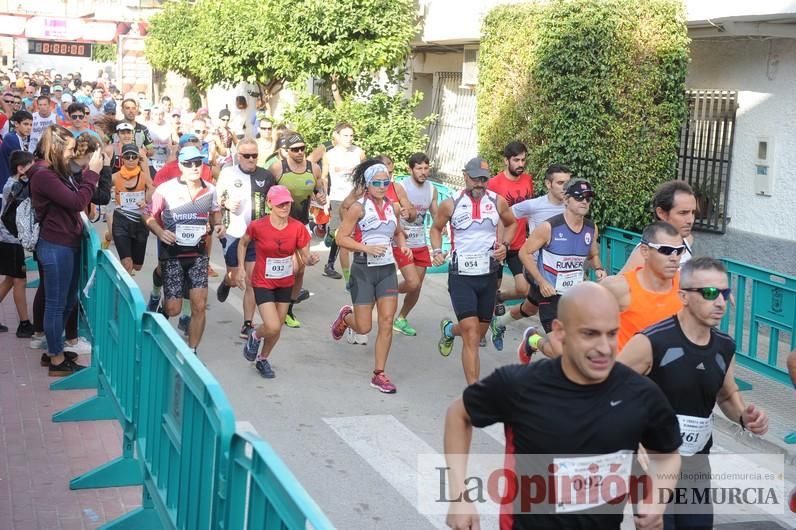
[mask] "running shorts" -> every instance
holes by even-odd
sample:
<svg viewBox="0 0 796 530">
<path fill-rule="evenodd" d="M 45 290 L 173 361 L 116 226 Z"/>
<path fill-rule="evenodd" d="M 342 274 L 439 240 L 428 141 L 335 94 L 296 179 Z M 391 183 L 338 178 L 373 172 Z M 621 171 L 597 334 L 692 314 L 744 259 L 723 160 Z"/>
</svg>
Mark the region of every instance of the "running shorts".
<svg viewBox="0 0 796 530">
<path fill-rule="evenodd" d="M 398 286 L 395 264 L 368 267 L 365 256 L 357 253 L 353 261 L 350 272 L 350 292 L 353 305 L 361 305 L 372 304 L 377 300 L 385 297 L 398 295 Z"/>
<path fill-rule="evenodd" d="M 112 236 L 120 260 L 132 257 L 133 265 L 143 265 L 146 253 L 147 241 L 149 234 L 149 230 L 143 222 L 143 220 L 134 220 L 122 214 L 120 210 L 116 209 L 113 213 Z"/>
<path fill-rule="evenodd" d="M 171 258 L 160 261 L 161 275 L 163 282 L 163 291 L 166 299 L 183 298 L 184 292 L 191 289 L 204 288 L 208 288 L 208 271 L 209 259 L 206 255 L 181 258 Z"/>
<path fill-rule="evenodd" d="M 258 306 L 265 303 L 290 303 L 293 286 L 289 287 L 281 287 L 272 289 L 261 287 L 253 287 L 256 304 Z"/>
<path fill-rule="evenodd" d="M 496 297 L 498 273 L 490 273 L 484 275 L 472 276 L 449 274 L 448 281 L 448 289 L 453 307 L 458 321 L 472 317 L 477 317 L 480 322 L 487 323 L 491 321 L 496 301 Z"/>
<path fill-rule="evenodd" d="M 229 267 L 238 267 L 239 265 L 237 255 L 238 243 L 240 238 L 225 237 L 224 242 L 224 256 L 225 264 Z M 250 241 L 245 254 L 245 262 L 253 262 L 256 260 L 255 245 L 254 243 Z"/>
<path fill-rule="evenodd" d="M 24 250 L 21 244 L 0 242 L 0 275 L 21 279 L 26 278 L 26 271 Z"/>
<path fill-rule="evenodd" d="M 432 266 L 431 256 L 427 246 L 424 247 L 412 248 L 412 258 L 408 258 L 402 253 L 398 247 L 393 247 L 393 254 L 398 268 L 401 269 L 409 265 L 413 265 L 419 267 L 425 267 L 427 268 Z"/>
</svg>

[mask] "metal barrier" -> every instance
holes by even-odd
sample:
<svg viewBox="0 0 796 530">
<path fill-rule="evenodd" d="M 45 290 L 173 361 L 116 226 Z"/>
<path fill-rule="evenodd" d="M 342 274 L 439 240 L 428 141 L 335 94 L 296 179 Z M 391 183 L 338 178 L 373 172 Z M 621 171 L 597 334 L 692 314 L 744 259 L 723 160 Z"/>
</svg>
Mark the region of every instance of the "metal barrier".
<svg viewBox="0 0 796 530">
<path fill-rule="evenodd" d="M 89 338 L 93 337 L 93 322 L 95 317 L 96 305 L 91 294 L 93 287 L 92 276 L 96 267 L 97 255 L 101 248 L 98 236 L 87 216 L 83 216 L 83 233 L 80 256 L 80 275 L 79 280 L 80 290 L 78 294 L 78 318 L 80 335 Z M 94 356 L 92 356 L 91 364 L 87 369 L 55 382 L 50 385 L 50 390 L 92 389 L 97 387 L 97 368 Z"/>
<path fill-rule="evenodd" d="M 791 386 L 786 364 L 786 356 L 796 345 L 796 336 L 794 332 L 796 325 L 796 278 L 728 259 L 722 259 L 730 275 L 730 285 L 735 297 L 735 306 L 724 315 L 720 325 L 721 330 L 731 335 L 735 339 L 737 352 L 736 359 L 739 364 L 778 382 Z M 789 334 L 789 341 L 785 342 L 780 339 L 782 334 Z"/>
<path fill-rule="evenodd" d="M 100 528 L 107 529 L 167 529 L 222 528 L 230 445 L 235 426 L 233 412 L 219 384 L 161 314 L 145 313 L 141 319 L 141 388 L 146 390 L 138 393 L 139 405 L 136 445 L 142 468 L 144 489 L 142 507 Z"/>
<path fill-rule="evenodd" d="M 612 275 L 618 274 L 635 248 L 641 240 L 640 234 L 612 227 L 606 227 L 600 231 L 599 238 L 601 263 L 607 274 Z"/>
<path fill-rule="evenodd" d="M 325 530 L 335 528 L 317 505 L 300 485 L 293 475 L 269 445 L 252 433 L 240 433 L 233 436 L 231 450 L 228 494 L 227 495 L 228 508 L 224 528 L 232 530 L 264 530 L 274 528 L 304 529 L 310 527 L 316 530 Z"/>
<path fill-rule="evenodd" d="M 93 271 L 93 285 L 90 296 L 84 301 L 94 317 L 91 326 L 94 331 L 92 345 L 92 364 L 96 369 L 95 385 L 98 394 L 53 415 L 53 422 L 119 419 L 124 433 L 122 456 L 95 469 L 73 479 L 70 483 L 70 489 L 110 487 L 141 484 L 141 473 L 134 456 L 135 425 L 137 420 L 141 323 L 141 316 L 145 309 L 145 303 L 138 287 L 126 272 L 115 256 L 106 250 L 97 254 L 96 266 Z"/>
</svg>

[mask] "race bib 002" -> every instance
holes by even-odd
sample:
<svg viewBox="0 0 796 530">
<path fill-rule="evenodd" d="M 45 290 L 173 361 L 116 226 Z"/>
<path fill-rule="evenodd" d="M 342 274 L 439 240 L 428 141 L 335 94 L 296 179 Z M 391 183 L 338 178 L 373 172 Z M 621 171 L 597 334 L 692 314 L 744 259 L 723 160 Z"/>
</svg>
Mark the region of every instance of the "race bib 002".
<svg viewBox="0 0 796 530">
<path fill-rule="evenodd" d="M 557 294 L 563 294 L 568 290 L 577 285 L 583 282 L 583 270 L 575 270 L 577 271 L 559 272 L 556 276 L 556 280 L 555 289 Z"/>
</svg>

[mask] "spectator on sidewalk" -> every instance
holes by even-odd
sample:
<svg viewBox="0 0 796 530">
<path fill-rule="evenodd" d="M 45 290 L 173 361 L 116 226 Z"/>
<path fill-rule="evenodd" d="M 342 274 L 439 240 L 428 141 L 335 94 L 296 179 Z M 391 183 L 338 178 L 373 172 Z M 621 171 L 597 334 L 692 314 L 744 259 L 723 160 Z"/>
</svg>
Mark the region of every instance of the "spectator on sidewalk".
<svg viewBox="0 0 796 530">
<path fill-rule="evenodd" d="M 24 249 L 17 238 L 8 230 L 3 221 L 0 225 L 0 274 L 5 275 L 4 279 L 0 284 L 0 303 L 4 300 L 7 294 L 13 289 L 13 296 L 20 323 L 16 331 L 16 336 L 20 338 L 30 338 L 33 334 L 33 326 L 28 318 L 27 300 L 25 291 L 26 285 L 26 274 Z M 2 215 L 10 205 L 9 200 L 16 189 L 20 186 L 27 186 L 27 179 L 26 172 L 32 166 L 34 158 L 32 154 L 18 149 L 11 154 L 9 166 L 11 170 L 11 174 L 2 191 L 3 200 Z M 0 332 L 8 332 L 7 326 L 0 324 Z"/>
<path fill-rule="evenodd" d="M 102 166 L 102 158 L 99 150 L 95 152 L 81 182 L 76 182 L 73 177 L 70 162 L 75 152 L 76 140 L 68 130 L 59 126 L 50 126 L 41 137 L 38 151 L 43 159 L 30 170 L 32 204 L 40 221 L 40 233 L 36 249 L 37 258 L 44 272 L 45 294 L 44 326 L 50 360 L 49 376 L 62 376 L 69 375 L 84 368 L 75 362 L 77 356 L 65 351 L 63 336 L 66 319 L 76 305 L 79 273 L 79 257 L 83 226 L 81 214 L 91 202 Z"/>
</svg>

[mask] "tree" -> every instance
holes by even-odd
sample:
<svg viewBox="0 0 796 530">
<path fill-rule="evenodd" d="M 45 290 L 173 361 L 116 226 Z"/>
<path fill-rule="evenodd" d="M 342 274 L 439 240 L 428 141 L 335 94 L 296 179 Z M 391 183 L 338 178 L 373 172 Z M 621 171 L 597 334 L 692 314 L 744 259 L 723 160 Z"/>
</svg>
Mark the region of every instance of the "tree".
<svg viewBox="0 0 796 530">
<path fill-rule="evenodd" d="M 174 71 L 190 79 L 201 89 L 218 83 L 233 84 L 243 81 L 257 84 L 266 103 L 288 82 L 317 77 L 329 83 L 337 105 L 343 102 L 342 93 L 353 88 L 363 74 L 374 74 L 383 68 L 390 69 L 402 66 L 409 50 L 409 42 L 418 29 L 413 0 L 268 0 L 198 0 L 194 5 L 182 0 L 167 7 L 151 19 L 146 51 L 150 64 L 157 69 Z"/>
</svg>

